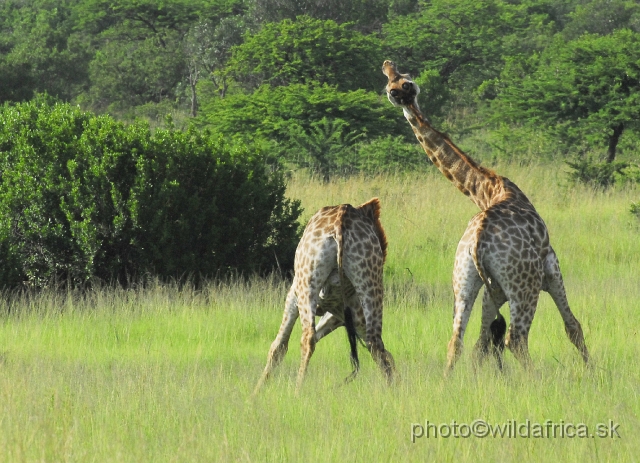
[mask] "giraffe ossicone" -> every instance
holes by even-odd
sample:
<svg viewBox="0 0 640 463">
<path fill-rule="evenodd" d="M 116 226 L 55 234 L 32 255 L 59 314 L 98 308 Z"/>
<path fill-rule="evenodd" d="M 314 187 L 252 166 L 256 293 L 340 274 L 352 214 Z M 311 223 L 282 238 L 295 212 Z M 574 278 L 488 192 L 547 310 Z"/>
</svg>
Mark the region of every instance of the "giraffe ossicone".
<svg viewBox="0 0 640 463">
<path fill-rule="evenodd" d="M 297 379 L 297 390 L 301 388 L 310 358 L 318 341 L 340 326 L 346 326 L 351 349 L 351 358 L 354 368 L 348 379 L 355 377 L 359 367 L 357 352 L 357 338 L 364 341 L 373 358 L 386 376 L 388 381 L 392 380 L 394 368 L 393 356 L 385 349 L 382 337 L 383 286 L 383 268 L 386 255 L 387 242 L 384 230 L 380 222 L 380 204 L 378 198 L 374 198 L 357 207 L 346 204 L 321 208 L 309 221 L 296 250 L 294 266 L 295 275 L 286 299 L 283 319 L 278 333 L 269 350 L 267 364 L 253 394 L 257 393 L 287 352 L 289 339 L 296 320 L 300 317 L 302 328 L 301 349 L 302 357 Z M 316 328 L 315 316 L 323 316 Z"/>
<path fill-rule="evenodd" d="M 568 337 L 580 352 L 585 363 L 590 359 L 581 326 L 570 309 L 557 257 L 550 244 L 547 227 L 527 197 L 513 182 L 478 164 L 463 152 L 444 134 L 436 130 L 421 113 L 417 101 L 419 87 L 408 75 L 399 73 L 394 62 L 386 60 L 381 69 L 388 79 L 386 93 L 391 103 L 401 107 L 417 138 L 430 160 L 452 183 L 482 210 L 472 218 L 457 248 L 453 274 L 454 306 L 453 334 L 448 346 L 447 372 L 452 369 L 462 351 L 463 339 L 473 304 L 481 287 L 485 286 L 482 305 L 482 323 L 480 337 L 474 348 L 479 361 L 492 351 L 502 368 L 502 352 L 505 344 L 525 366 L 529 366 L 528 337 L 541 289 L 549 293 L 560 311 Z M 508 300 L 510 309 L 510 324 L 505 341 L 506 322 L 498 310 Z"/>
</svg>

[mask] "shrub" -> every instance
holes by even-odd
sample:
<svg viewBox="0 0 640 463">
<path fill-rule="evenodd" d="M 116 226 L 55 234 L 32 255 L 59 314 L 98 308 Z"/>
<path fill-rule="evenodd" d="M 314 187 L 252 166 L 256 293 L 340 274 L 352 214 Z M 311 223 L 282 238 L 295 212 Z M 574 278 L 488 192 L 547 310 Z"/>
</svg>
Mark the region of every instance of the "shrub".
<svg viewBox="0 0 640 463">
<path fill-rule="evenodd" d="M 299 237 L 297 220 L 301 212 L 299 202 L 286 199 L 284 181 L 279 174 L 270 172 L 261 155 L 249 152 L 244 146 L 229 147 L 221 138 L 190 130 L 186 132 L 171 129 L 155 131 L 152 155 L 137 156 L 138 175 L 132 203 L 133 217 L 141 232 L 137 237 L 142 267 L 162 276 L 175 276 L 187 272 L 196 276 L 232 272 L 248 273 L 268 271 L 278 267 L 283 271 L 292 270 L 295 251 Z"/>
<path fill-rule="evenodd" d="M 640 200 L 639 202 L 635 202 L 631 203 L 630 211 L 632 214 L 633 215 L 640 220 Z"/>
<path fill-rule="evenodd" d="M 573 170 L 569 175 L 570 179 L 574 181 L 591 185 L 600 188 L 607 188 L 613 185 L 619 178 L 624 176 L 624 170 L 629 167 L 628 163 L 620 161 L 607 162 L 603 163 L 598 163 L 587 159 L 584 159 L 573 162 L 565 161 Z"/>
<path fill-rule="evenodd" d="M 195 131 L 181 132 L 172 127 L 152 133 L 146 123 L 122 124 L 107 116 L 95 116 L 66 104 L 53 103 L 42 97 L 34 101 L 0 108 L 0 253 L 6 266 L 0 273 L 0 284 L 11 286 L 23 281 L 42 287 L 52 279 L 65 279 L 74 284 L 83 284 L 95 277 L 108 281 L 126 282 L 128 278 L 147 273 L 163 277 L 210 276 L 231 271 L 246 273 L 267 271 L 278 266 L 284 271 L 291 268 L 298 235 L 299 202 L 286 199 L 283 178 L 271 172 L 261 156 L 240 146 L 230 146 L 217 137 Z"/>
<path fill-rule="evenodd" d="M 404 137 L 395 137 L 388 135 L 385 137 L 381 137 L 361 142 L 355 145 L 353 165 L 355 169 L 366 173 L 397 172 L 427 169 L 433 165 L 421 147 L 417 142 L 408 143 Z"/>
</svg>

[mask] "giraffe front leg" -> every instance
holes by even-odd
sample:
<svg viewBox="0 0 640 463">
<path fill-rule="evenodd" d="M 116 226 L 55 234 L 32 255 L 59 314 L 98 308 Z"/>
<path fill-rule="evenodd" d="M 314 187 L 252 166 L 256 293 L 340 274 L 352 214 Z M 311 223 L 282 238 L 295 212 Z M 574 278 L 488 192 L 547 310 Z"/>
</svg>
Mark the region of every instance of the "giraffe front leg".
<svg viewBox="0 0 640 463">
<path fill-rule="evenodd" d="M 474 262 L 468 248 L 462 240 L 456 254 L 456 258 L 454 266 L 453 282 L 454 296 L 453 331 L 452 337 L 448 344 L 447 365 L 445 372 L 445 376 L 450 373 L 461 354 L 463 347 L 463 338 L 472 308 L 478 293 L 483 283 L 477 272 Z"/>
<path fill-rule="evenodd" d="M 278 333 L 270 348 L 266 366 L 253 392 L 254 395 L 258 393 L 260 389 L 269 378 L 272 372 L 280 363 L 284 357 L 288 349 L 288 344 L 293 327 L 298 317 L 297 300 L 293 285 L 286 298 L 285 309 L 282 322 Z"/>
<path fill-rule="evenodd" d="M 545 284 L 543 289 L 547 291 L 551 296 L 560 312 L 565 325 L 565 330 L 569 338 L 581 354 L 585 363 L 589 362 L 589 354 L 584 339 L 584 335 L 580 323 L 573 314 L 569 306 L 563 281 L 557 257 L 553 251 L 547 255 L 544 264 Z"/>
</svg>

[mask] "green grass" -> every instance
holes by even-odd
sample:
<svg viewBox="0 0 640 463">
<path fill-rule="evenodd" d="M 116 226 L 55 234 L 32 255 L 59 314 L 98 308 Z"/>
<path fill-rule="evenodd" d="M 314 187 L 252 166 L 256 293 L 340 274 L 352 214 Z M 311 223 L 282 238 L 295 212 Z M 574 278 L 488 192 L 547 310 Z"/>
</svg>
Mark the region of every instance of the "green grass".
<svg viewBox="0 0 640 463">
<path fill-rule="evenodd" d="M 455 247 L 475 209 L 472 203 L 439 175 L 340 180 L 326 185 L 299 177 L 291 180 L 289 195 L 303 199 L 306 220 L 321 206 L 349 202 L 357 204 L 377 195 L 382 200 L 382 220 L 390 241 L 386 280 L 384 340 L 396 361 L 399 379 L 389 388 L 365 350 L 361 349 L 362 371 L 354 383 L 341 384 L 350 371 L 347 337 L 341 329 L 319 343 L 300 396 L 294 394 L 299 357 L 299 327 L 294 331 L 289 353 L 271 381 L 254 400 L 250 396 L 280 322 L 287 286 L 276 279 L 212 284 L 200 290 L 152 283 L 132 290 L 100 289 L 85 295 L 49 292 L 27 296 L 5 294 L 1 302 L 0 359 L 0 461 L 187 461 L 636 461 L 640 452 L 640 283 L 640 222 L 627 211 L 640 190 L 621 190 L 604 193 L 560 185 L 562 177 L 553 167 L 522 168 L 507 166 L 500 169 L 529 195 L 548 225 L 564 274 L 570 303 L 583 328 L 594 362 L 588 370 L 564 333 L 561 319 L 549 296 L 542 294 L 529 342 L 535 370 L 526 373 L 507 352 L 504 372 L 498 373 L 491 362 L 474 373 L 469 352 L 479 333 L 480 305 L 476 304 L 466 335 L 467 348 L 451 378 L 442 377 L 451 326 L 452 297 L 450 282 Z M 593 433 L 595 424 L 616 421 L 621 438 L 444 438 L 424 437 L 411 441 L 412 424 L 471 423 L 478 418 L 497 425 L 513 420 L 517 423 L 585 423 Z"/>
</svg>

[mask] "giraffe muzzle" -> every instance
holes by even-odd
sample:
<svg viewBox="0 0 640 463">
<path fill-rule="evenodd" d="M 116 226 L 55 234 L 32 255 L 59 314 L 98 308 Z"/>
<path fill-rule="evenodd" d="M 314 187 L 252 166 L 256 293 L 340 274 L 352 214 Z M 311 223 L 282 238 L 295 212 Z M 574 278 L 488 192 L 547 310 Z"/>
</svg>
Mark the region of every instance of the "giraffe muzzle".
<svg viewBox="0 0 640 463">
<path fill-rule="evenodd" d="M 419 92 L 416 84 L 406 79 L 401 85 L 394 85 L 389 88 L 388 85 L 387 92 L 388 98 L 391 103 L 397 106 L 407 106 L 413 104 Z"/>
</svg>

